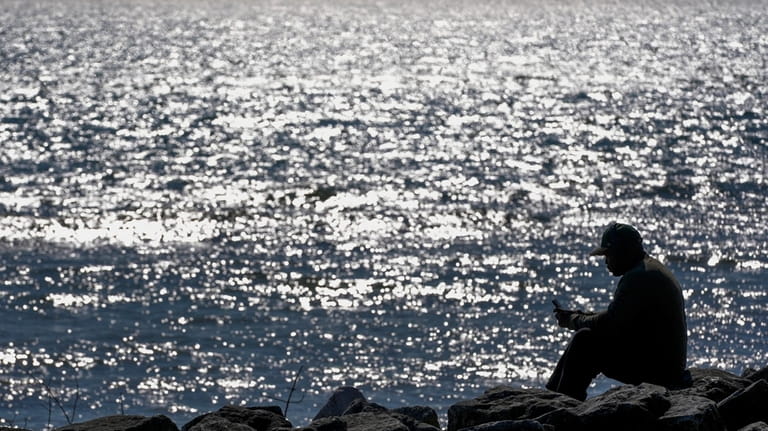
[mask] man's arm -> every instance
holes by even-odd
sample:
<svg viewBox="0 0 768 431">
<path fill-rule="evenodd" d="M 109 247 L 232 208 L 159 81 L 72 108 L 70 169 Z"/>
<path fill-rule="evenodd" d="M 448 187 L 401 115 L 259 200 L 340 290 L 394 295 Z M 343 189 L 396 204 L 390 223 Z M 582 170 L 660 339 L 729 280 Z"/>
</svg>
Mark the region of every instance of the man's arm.
<svg viewBox="0 0 768 431">
<path fill-rule="evenodd" d="M 580 329 L 587 326 L 578 326 L 577 328 L 576 320 L 585 317 L 595 316 L 598 313 L 590 312 L 584 312 L 580 310 L 563 310 L 559 309 L 554 311 L 557 321 L 559 326 L 562 327 L 574 330 Z"/>
<path fill-rule="evenodd" d="M 606 310 L 598 313 L 573 313 L 570 317 L 569 327 L 575 330 L 586 328 L 608 333 L 616 331 L 623 327 L 625 322 L 631 321 L 636 310 L 636 304 L 633 304 L 632 298 L 634 289 L 631 280 L 625 277 L 620 280 L 613 299 Z"/>
</svg>

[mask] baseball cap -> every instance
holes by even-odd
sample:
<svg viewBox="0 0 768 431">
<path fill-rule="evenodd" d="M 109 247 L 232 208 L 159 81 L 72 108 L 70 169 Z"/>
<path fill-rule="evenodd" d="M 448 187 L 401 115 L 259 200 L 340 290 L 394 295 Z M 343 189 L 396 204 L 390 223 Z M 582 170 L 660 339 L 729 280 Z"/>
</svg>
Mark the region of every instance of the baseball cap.
<svg viewBox="0 0 768 431">
<path fill-rule="evenodd" d="M 590 256 L 600 256 L 605 255 L 608 250 L 613 249 L 630 249 L 640 247 L 642 250 L 642 238 L 639 232 L 631 225 L 619 223 L 612 223 L 604 232 L 601 239 L 600 246 L 596 248 L 589 253 Z"/>
</svg>

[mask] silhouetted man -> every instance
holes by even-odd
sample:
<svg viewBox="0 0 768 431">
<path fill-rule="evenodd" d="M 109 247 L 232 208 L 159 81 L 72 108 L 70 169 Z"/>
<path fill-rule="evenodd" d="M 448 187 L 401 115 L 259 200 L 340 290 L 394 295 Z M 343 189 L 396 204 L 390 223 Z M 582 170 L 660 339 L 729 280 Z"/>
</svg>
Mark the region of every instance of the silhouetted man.
<svg viewBox="0 0 768 431">
<path fill-rule="evenodd" d="M 556 308 L 554 312 L 559 325 L 576 331 L 559 361 L 546 387 L 580 400 L 586 399 L 586 391 L 593 378 L 602 372 L 605 376 L 627 384 L 652 383 L 671 388 L 685 386 L 690 377 L 686 370 L 687 332 L 683 295 L 679 284 L 672 274 L 663 264 L 647 255 L 643 247 L 641 234 L 631 225 L 614 223 L 604 231 L 599 247 L 591 252 L 589 256 L 604 256 L 607 268 L 613 275 L 621 277 L 607 310 L 596 313 L 587 313 Z"/>
</svg>

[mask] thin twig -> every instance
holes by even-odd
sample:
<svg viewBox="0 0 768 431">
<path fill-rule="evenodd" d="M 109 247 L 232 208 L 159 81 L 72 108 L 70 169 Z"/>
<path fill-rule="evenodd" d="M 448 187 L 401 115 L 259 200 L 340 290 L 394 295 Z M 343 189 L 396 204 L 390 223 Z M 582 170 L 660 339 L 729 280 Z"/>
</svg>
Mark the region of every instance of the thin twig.
<svg viewBox="0 0 768 431">
<path fill-rule="evenodd" d="M 51 428 L 52 410 L 52 400 L 49 396 L 48 399 L 48 418 L 47 425 L 46 429 L 47 429 Z"/>
<path fill-rule="evenodd" d="M 55 394 L 51 388 L 50 383 L 52 381 L 52 377 L 49 377 L 48 384 L 43 378 L 35 377 L 31 371 L 27 371 L 28 375 L 32 378 L 39 381 L 44 388 L 47 393 L 48 401 L 48 426 L 51 426 L 52 407 L 54 403 L 60 409 L 64 416 L 68 424 L 72 424 L 72 421 L 58 397 Z"/>
<path fill-rule="evenodd" d="M 124 407 L 125 393 L 125 388 L 121 389 L 120 396 L 119 401 L 120 399 L 120 411 L 121 415 L 125 415 Z"/>
<path fill-rule="evenodd" d="M 58 408 L 60 409 L 64 416 L 68 424 L 72 424 L 73 423 L 70 417 L 67 413 L 64 407 L 59 399 L 53 392 L 50 386 L 44 381 L 41 381 L 48 393 L 49 398 L 53 400 Z"/>
<path fill-rule="evenodd" d="M 296 385 L 303 369 L 303 364 L 299 369 L 295 375 L 289 394 L 288 398 L 286 401 L 286 403 L 284 411 L 284 416 L 287 416 L 288 411 L 294 391 L 295 391 Z M 302 399 L 303 401 L 303 397 L 302 395 Z"/>
<path fill-rule="evenodd" d="M 76 390 L 75 393 L 75 398 L 73 404 L 72 411 L 72 415 L 73 421 L 76 417 L 76 412 L 78 401 L 79 401 L 80 393 L 79 381 L 77 375 L 77 369 L 74 369 L 75 373 L 74 372 Z"/>
<path fill-rule="evenodd" d="M 303 402 L 305 397 L 306 393 L 303 392 L 301 398 L 297 401 L 292 401 L 293 395 L 296 390 L 296 386 L 302 371 L 303 371 L 303 364 L 296 373 L 293 380 L 287 399 L 284 399 L 267 395 L 262 395 L 265 397 L 273 401 L 286 402 L 283 414 L 286 416 L 291 403 L 293 402 L 295 404 Z"/>
</svg>

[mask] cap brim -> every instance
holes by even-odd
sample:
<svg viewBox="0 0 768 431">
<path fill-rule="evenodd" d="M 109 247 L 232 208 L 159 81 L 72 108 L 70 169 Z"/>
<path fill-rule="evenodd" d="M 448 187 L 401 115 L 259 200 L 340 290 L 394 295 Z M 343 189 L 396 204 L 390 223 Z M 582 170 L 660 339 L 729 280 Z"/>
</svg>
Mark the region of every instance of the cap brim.
<svg viewBox="0 0 768 431">
<path fill-rule="evenodd" d="M 598 247 L 590 252 L 589 255 L 590 256 L 601 256 L 605 255 L 608 248 L 604 247 Z"/>
</svg>

